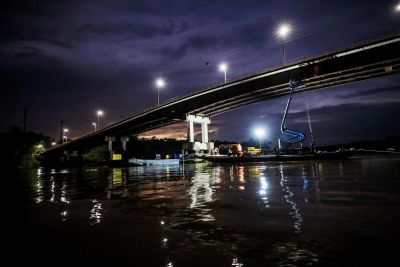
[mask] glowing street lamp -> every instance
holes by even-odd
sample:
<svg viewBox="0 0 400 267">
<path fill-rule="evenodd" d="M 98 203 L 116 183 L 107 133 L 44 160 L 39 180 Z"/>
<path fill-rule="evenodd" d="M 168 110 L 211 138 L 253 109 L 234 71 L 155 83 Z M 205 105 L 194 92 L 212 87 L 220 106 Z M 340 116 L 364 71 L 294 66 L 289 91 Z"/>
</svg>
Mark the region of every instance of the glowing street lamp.
<svg viewBox="0 0 400 267">
<path fill-rule="evenodd" d="M 159 106 L 159 91 L 161 87 L 162 89 L 165 85 L 165 81 L 161 78 L 157 78 L 159 79 L 156 79 L 155 83 L 157 88 L 157 106 Z"/>
<path fill-rule="evenodd" d="M 266 132 L 265 134 L 265 130 L 262 128 L 256 128 L 254 131 L 255 134 L 258 139 L 259 137 L 260 147 L 260 151 L 261 149 L 261 141 L 263 137 L 264 139 Z"/>
<path fill-rule="evenodd" d="M 227 68 L 228 68 L 226 63 L 221 63 L 219 66 L 219 70 L 224 73 L 224 80 L 225 84 L 227 80 L 226 71 L 227 73 Z"/>
<path fill-rule="evenodd" d="M 51 145 L 54 146 L 56 145 L 56 142 L 52 142 Z"/>
<path fill-rule="evenodd" d="M 104 114 L 102 110 L 98 110 L 97 113 L 97 124 L 96 129 L 100 129 L 100 121 L 99 120 L 100 116 L 103 116 Z"/>
<path fill-rule="evenodd" d="M 282 57 L 283 65 L 285 65 L 285 61 L 286 61 L 285 57 L 284 40 L 288 35 L 291 31 L 292 30 L 290 25 L 285 23 L 279 26 L 277 32 L 277 36 L 281 38 L 282 48 Z"/>
<path fill-rule="evenodd" d="M 67 138 L 66 133 L 70 132 L 68 131 L 70 130 L 66 128 L 62 131 L 64 132 L 63 140 L 63 144 L 66 143 L 67 142 Z M 64 141 L 65 139 L 65 142 Z"/>
<path fill-rule="evenodd" d="M 94 127 L 94 131 L 97 131 L 97 124 L 94 122 L 92 122 L 92 124 Z"/>
<path fill-rule="evenodd" d="M 400 12 L 400 2 L 399 4 L 397 4 L 396 8 L 395 6 L 395 11 L 398 12 Z"/>
</svg>

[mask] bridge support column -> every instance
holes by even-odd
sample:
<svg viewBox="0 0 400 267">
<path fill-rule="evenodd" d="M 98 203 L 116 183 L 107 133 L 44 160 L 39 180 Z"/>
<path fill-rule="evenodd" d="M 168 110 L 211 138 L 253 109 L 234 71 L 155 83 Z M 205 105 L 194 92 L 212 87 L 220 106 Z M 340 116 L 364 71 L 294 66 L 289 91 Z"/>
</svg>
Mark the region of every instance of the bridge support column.
<svg viewBox="0 0 400 267">
<path fill-rule="evenodd" d="M 116 138 L 114 137 L 106 136 L 105 139 L 106 142 L 108 142 L 108 150 L 112 155 L 113 149 L 113 142 L 115 142 Z"/>
<path fill-rule="evenodd" d="M 204 122 L 201 124 L 202 138 L 202 143 L 208 143 L 208 124 L 209 122 L 210 124 L 210 120 L 207 124 L 206 122 Z"/>
<path fill-rule="evenodd" d="M 129 137 L 125 136 L 121 137 L 120 139 L 122 143 L 122 149 L 125 153 L 126 149 L 126 144 L 129 140 Z"/>
<path fill-rule="evenodd" d="M 190 142 L 194 142 L 194 124 L 193 120 L 188 120 L 187 118 L 188 126 L 187 141 Z"/>
<path fill-rule="evenodd" d="M 209 142 L 208 133 L 208 124 L 210 124 L 210 118 L 201 116 L 189 115 L 186 116 L 186 120 L 188 127 L 187 138 L 187 142 L 184 146 L 185 151 L 186 150 L 195 150 L 196 154 L 199 154 L 203 152 L 201 151 L 208 151 L 208 153 L 211 153 L 211 151 L 214 147 L 214 143 L 213 142 Z M 201 142 L 195 142 L 194 139 L 194 123 L 202 124 L 201 125 Z"/>
</svg>

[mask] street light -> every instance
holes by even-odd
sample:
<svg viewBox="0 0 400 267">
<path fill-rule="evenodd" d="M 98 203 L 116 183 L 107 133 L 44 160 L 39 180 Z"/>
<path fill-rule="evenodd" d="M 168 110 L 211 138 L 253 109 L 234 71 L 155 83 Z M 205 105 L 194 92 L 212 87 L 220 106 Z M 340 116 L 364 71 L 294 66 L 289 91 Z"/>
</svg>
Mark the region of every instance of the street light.
<svg viewBox="0 0 400 267">
<path fill-rule="evenodd" d="M 286 61 L 285 57 L 284 40 L 285 38 L 291 31 L 292 30 L 290 25 L 285 23 L 279 26 L 277 32 L 277 36 L 281 38 L 282 48 L 282 57 L 283 65 L 285 65 L 285 61 Z"/>
<path fill-rule="evenodd" d="M 261 150 L 261 141 L 264 136 L 265 138 L 265 130 L 262 128 L 256 128 L 254 131 L 254 132 L 257 137 L 258 139 L 259 137 L 260 147 L 260 152 Z"/>
<path fill-rule="evenodd" d="M 70 130 L 66 128 L 62 131 L 64 132 L 63 140 L 63 144 L 66 142 L 67 142 L 67 138 L 66 133 L 70 132 L 68 131 Z M 64 141 L 65 138 L 65 142 Z"/>
<path fill-rule="evenodd" d="M 157 87 L 157 106 L 159 106 L 159 91 L 161 87 L 162 89 L 165 85 L 165 81 L 161 78 L 157 78 L 159 79 L 156 79 L 155 83 Z"/>
<path fill-rule="evenodd" d="M 100 129 L 99 117 L 104 115 L 103 111 L 102 110 L 98 110 L 97 113 L 97 123 L 96 130 L 97 128 Z"/>
<path fill-rule="evenodd" d="M 398 12 L 400 12 L 400 2 L 399 4 L 397 4 L 396 8 L 395 6 L 395 11 Z"/>
<path fill-rule="evenodd" d="M 97 129 L 97 124 L 94 122 L 92 122 L 92 124 L 94 127 L 94 131 L 98 130 Z"/>
<path fill-rule="evenodd" d="M 227 64 L 225 63 L 221 63 L 219 66 L 219 70 L 224 73 L 224 80 L 226 84 L 227 78 L 226 74 L 227 70 Z"/>
</svg>

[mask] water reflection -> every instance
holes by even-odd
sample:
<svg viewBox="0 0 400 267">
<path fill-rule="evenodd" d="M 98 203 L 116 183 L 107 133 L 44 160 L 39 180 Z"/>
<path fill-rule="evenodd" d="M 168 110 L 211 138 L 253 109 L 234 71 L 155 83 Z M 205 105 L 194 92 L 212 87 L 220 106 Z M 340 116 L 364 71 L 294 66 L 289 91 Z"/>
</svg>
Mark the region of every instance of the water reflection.
<svg viewBox="0 0 400 267">
<path fill-rule="evenodd" d="M 205 172 L 196 172 L 194 176 L 192 177 L 190 187 L 187 193 L 190 195 L 191 201 L 189 208 L 197 211 L 197 215 L 200 216 L 198 220 L 205 221 L 211 221 L 215 220 L 214 216 L 210 213 L 211 209 L 207 207 L 207 203 L 212 202 L 213 200 L 213 190 L 210 184 L 212 182 L 210 174 Z"/>
<path fill-rule="evenodd" d="M 62 221 L 66 221 L 68 216 L 68 211 L 67 210 L 63 210 L 60 215 L 61 215 L 61 219 Z"/>
<path fill-rule="evenodd" d="M 268 184 L 266 178 L 263 174 L 261 174 L 259 179 L 260 183 L 259 195 L 261 196 L 262 201 L 264 204 L 266 208 L 268 208 L 270 207 L 267 193 L 268 188 Z"/>
<path fill-rule="evenodd" d="M 102 204 L 96 199 L 95 199 L 91 202 L 93 202 L 93 206 L 91 210 L 90 211 L 90 219 L 91 225 L 94 225 L 100 223 L 102 218 L 102 210 L 103 212 Z"/>
<path fill-rule="evenodd" d="M 42 169 L 40 168 L 37 169 L 36 182 L 36 196 L 37 196 L 35 200 L 36 203 L 41 203 L 43 200 L 42 193 L 43 195 L 42 188 L 43 190 L 42 179 Z"/>
<path fill-rule="evenodd" d="M 117 196 L 124 198 L 128 196 L 129 195 L 127 183 L 127 177 L 129 174 L 129 170 L 125 168 L 113 168 L 111 172 L 109 174 L 107 180 L 108 178 L 108 185 L 106 191 L 106 199 L 111 199 L 116 197 Z"/>
<path fill-rule="evenodd" d="M 339 245 L 322 236 L 332 236 L 332 227 L 340 227 L 343 233 L 351 233 L 354 222 L 371 221 L 366 224 L 360 222 L 360 236 L 365 237 L 364 232 L 371 231 L 372 235 L 386 235 L 382 229 L 396 229 L 393 225 L 396 220 L 398 197 L 399 160 L 389 163 L 372 161 L 362 162 L 303 162 L 262 164 L 185 166 L 185 173 L 178 167 L 103 168 L 82 170 L 52 170 L 39 169 L 32 174 L 27 184 L 28 188 L 17 192 L 22 195 L 26 194 L 22 211 L 28 211 L 20 218 L 29 218 L 30 229 L 42 231 L 48 226 L 54 226 L 55 231 L 64 233 L 73 229 L 79 235 L 83 225 L 102 225 L 89 230 L 101 239 L 106 231 L 115 231 L 115 243 L 109 241 L 107 249 L 118 243 L 125 254 L 134 253 L 146 253 L 145 249 L 132 252 L 125 245 L 132 241 L 132 236 L 149 247 L 151 251 L 157 251 L 158 266 L 172 266 L 187 261 L 181 266 L 191 266 L 194 260 L 200 258 L 203 251 L 209 252 L 210 258 L 204 260 L 204 266 L 222 266 L 213 259 L 218 259 L 228 266 L 246 266 L 251 263 L 255 266 L 316 266 L 331 255 L 326 247 L 334 246 L 335 251 L 341 251 Z M 377 209 L 386 215 L 374 220 L 370 219 L 371 213 L 364 211 L 366 206 Z M 382 222 L 390 226 L 375 230 L 374 226 Z M 380 173 L 382 166 L 389 166 L 389 171 Z M 48 216 L 36 220 L 34 216 Z M 155 266 L 151 264 L 140 264 L 140 266 Z M 121 217 L 127 220 L 121 224 Z M 358 212 L 353 214 L 354 206 Z M 314 225 L 318 226 L 317 232 Z"/>
<path fill-rule="evenodd" d="M 237 258 L 233 258 L 231 266 L 238 267 L 242 267 L 243 265 L 243 264 L 239 262 Z"/>
<path fill-rule="evenodd" d="M 302 216 L 300 212 L 300 208 L 298 206 L 294 201 L 294 194 L 291 190 L 290 187 L 290 181 L 286 176 L 284 173 L 284 168 L 283 164 L 279 164 L 279 171 L 281 178 L 280 184 L 284 193 L 283 197 L 290 207 L 291 211 L 289 212 L 290 216 L 294 219 L 293 226 L 295 234 L 296 233 L 300 233 L 303 220 Z"/>
<path fill-rule="evenodd" d="M 308 168 L 312 171 L 309 173 L 307 173 L 306 168 L 303 168 L 302 179 L 303 177 L 303 192 L 307 193 L 304 197 L 304 201 L 305 203 L 309 203 L 312 201 L 311 197 L 315 197 L 315 201 L 316 203 L 320 203 L 320 191 L 319 187 L 320 179 L 319 177 L 317 163 L 313 161 L 311 168 Z"/>
</svg>

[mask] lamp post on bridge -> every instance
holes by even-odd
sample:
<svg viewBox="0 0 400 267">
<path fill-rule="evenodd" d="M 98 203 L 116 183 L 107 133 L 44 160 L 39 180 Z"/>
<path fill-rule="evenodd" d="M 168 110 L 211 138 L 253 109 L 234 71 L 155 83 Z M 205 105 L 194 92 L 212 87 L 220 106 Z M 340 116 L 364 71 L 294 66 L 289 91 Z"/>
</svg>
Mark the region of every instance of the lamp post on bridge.
<svg viewBox="0 0 400 267">
<path fill-rule="evenodd" d="M 284 42 L 285 38 L 291 31 L 292 30 L 290 25 L 285 23 L 280 25 L 277 31 L 277 36 L 281 38 L 282 54 L 282 61 L 284 66 L 286 63 L 286 57 L 285 53 Z"/>
<path fill-rule="evenodd" d="M 159 79 L 156 79 L 155 83 L 157 88 L 157 106 L 161 105 L 160 104 L 159 97 L 159 91 L 161 87 L 162 89 L 165 85 L 165 81 L 161 78 L 157 78 Z"/>
<path fill-rule="evenodd" d="M 100 129 L 100 121 L 99 117 L 104 115 L 104 112 L 102 110 L 98 110 L 97 113 L 97 125 L 95 126 L 95 130 L 98 129 Z"/>
<path fill-rule="evenodd" d="M 395 11 L 400 13 L 400 3 L 396 5 L 395 10 Z"/>
<path fill-rule="evenodd" d="M 94 122 L 92 122 L 92 125 L 94 126 L 94 130 L 96 133 L 97 129 L 97 124 Z"/>
<path fill-rule="evenodd" d="M 69 129 L 65 128 L 63 131 L 64 135 L 63 136 L 63 144 L 66 143 L 67 143 L 68 139 L 66 134 L 69 132 Z M 64 141 L 65 139 L 65 143 Z"/>
<path fill-rule="evenodd" d="M 228 68 L 226 63 L 221 63 L 219 66 L 219 70 L 224 73 L 224 80 L 225 84 L 227 80 L 227 74 L 226 76 L 227 71 L 227 67 Z"/>
</svg>

